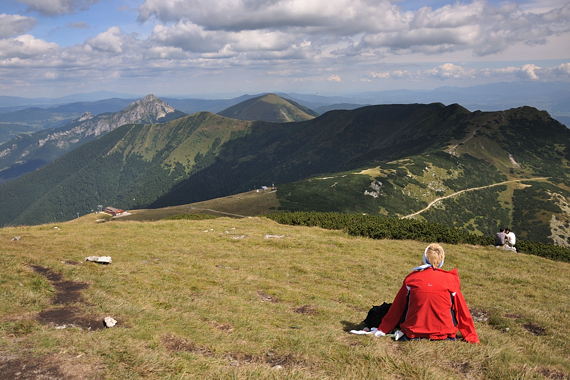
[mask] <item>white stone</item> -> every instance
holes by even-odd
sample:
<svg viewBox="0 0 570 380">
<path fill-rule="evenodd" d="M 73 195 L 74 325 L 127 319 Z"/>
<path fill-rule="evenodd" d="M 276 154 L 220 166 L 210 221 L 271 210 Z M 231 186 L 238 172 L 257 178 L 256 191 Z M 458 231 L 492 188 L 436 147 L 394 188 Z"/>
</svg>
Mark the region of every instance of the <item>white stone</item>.
<svg viewBox="0 0 570 380">
<path fill-rule="evenodd" d="M 108 316 L 104 318 L 105 327 L 110 328 L 116 325 L 117 321 L 111 317 L 109 316 Z"/>
</svg>

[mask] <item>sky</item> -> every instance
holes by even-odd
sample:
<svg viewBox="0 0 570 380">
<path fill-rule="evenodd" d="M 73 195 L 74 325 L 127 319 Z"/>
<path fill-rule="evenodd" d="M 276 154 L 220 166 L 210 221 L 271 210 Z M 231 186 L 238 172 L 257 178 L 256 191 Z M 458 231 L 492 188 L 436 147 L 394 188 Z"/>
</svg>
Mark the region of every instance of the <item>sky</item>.
<svg viewBox="0 0 570 380">
<path fill-rule="evenodd" d="M 230 94 L 281 92 L 331 95 L 400 89 L 431 89 L 444 86 L 464 87 L 489 83 L 526 81 L 570 83 L 570 0 L 503 1 L 393 0 L 0 0 L 0 95 L 28 97 L 57 97 L 80 93 L 107 91 L 138 95 L 215 97 Z"/>
</svg>

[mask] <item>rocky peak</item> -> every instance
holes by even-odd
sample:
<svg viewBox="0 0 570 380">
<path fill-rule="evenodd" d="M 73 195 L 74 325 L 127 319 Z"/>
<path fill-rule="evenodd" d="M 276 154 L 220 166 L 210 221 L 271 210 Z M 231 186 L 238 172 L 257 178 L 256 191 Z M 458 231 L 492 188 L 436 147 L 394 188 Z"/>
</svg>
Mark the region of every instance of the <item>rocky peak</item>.
<svg viewBox="0 0 570 380">
<path fill-rule="evenodd" d="M 89 111 L 87 111 L 83 113 L 76 121 L 81 122 L 94 118 L 93 114 Z"/>
<path fill-rule="evenodd" d="M 156 101 L 160 99 L 153 94 L 148 94 L 140 100 L 143 103 L 148 103 Z"/>
<path fill-rule="evenodd" d="M 167 114 L 175 111 L 175 109 L 169 105 L 152 94 L 148 94 L 143 98 L 133 103 L 129 108 L 125 110 L 131 113 L 131 117 L 133 120 L 138 119 L 153 118 L 151 119 L 157 120 L 163 117 Z"/>
</svg>

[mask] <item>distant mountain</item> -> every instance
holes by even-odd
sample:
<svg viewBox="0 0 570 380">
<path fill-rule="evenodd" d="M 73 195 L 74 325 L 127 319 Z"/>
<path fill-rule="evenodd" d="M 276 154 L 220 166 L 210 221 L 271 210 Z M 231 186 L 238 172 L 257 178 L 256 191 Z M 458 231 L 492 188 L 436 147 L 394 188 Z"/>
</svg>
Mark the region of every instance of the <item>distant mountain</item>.
<svg viewBox="0 0 570 380">
<path fill-rule="evenodd" d="M 51 100 L 60 104 L 64 104 L 76 102 L 95 102 L 103 100 L 112 99 L 137 99 L 141 97 L 135 94 L 131 94 L 121 93 L 110 91 L 94 91 L 96 92 L 74 94 L 56 98 Z"/>
<path fill-rule="evenodd" d="M 81 146 L 43 168 L 0 186 L 0 224 L 35 224 L 66 220 L 91 211 L 99 205 L 111 205 L 125 209 L 154 208 L 191 203 L 237 193 L 276 183 L 280 210 L 306 210 L 352 212 L 419 218 L 442 223 L 475 233 L 491 235 L 502 226 L 509 226 L 523 239 L 569 245 L 570 238 L 570 131 L 547 114 L 528 106 L 499 112 L 470 112 L 460 105 L 427 104 L 369 106 L 347 111 L 331 111 L 309 121 L 284 123 L 243 121 L 203 112 L 161 124 L 125 125 Z"/>
<path fill-rule="evenodd" d="M 430 90 L 390 90 L 347 93 L 341 96 L 335 96 L 315 94 L 285 93 L 275 93 L 280 97 L 291 100 L 308 108 L 321 113 L 320 107 L 328 107 L 338 104 L 358 105 L 383 104 L 404 104 L 440 102 L 447 105 L 458 103 L 470 110 L 495 111 L 520 107 L 526 105 L 547 111 L 555 118 L 570 116 L 570 88 L 567 82 L 560 81 L 552 82 L 522 81 L 497 83 L 466 87 L 442 87 Z M 76 94 L 58 98 L 26 98 L 7 96 L 0 96 L 0 113 L 11 112 L 22 108 L 37 107 L 45 108 L 79 102 L 90 102 L 113 98 L 128 99 L 139 99 L 136 95 L 101 91 L 87 94 Z M 202 111 L 219 112 L 242 101 L 260 96 L 260 94 L 224 99 L 206 99 L 187 97 L 161 96 L 162 99 L 175 108 L 189 114 Z"/>
<path fill-rule="evenodd" d="M 447 105 L 457 103 L 472 111 L 497 111 L 524 106 L 531 106 L 541 110 L 545 110 L 556 119 L 562 116 L 570 117 L 570 87 L 568 82 L 559 81 L 555 82 L 542 82 L 529 81 L 525 82 L 505 82 L 466 87 L 442 87 L 429 90 L 395 90 L 373 91 L 352 93 L 341 96 L 327 96 L 312 94 L 305 94 L 291 93 L 278 95 L 291 99 L 316 111 L 322 113 L 320 107 L 326 107 L 341 103 L 366 105 L 367 104 L 404 104 L 440 102 Z"/>
<path fill-rule="evenodd" d="M 8 141 L 12 139 L 18 135 L 24 133 L 31 133 L 37 130 L 30 126 L 17 123 L 2 123 L 0 126 L 0 144 Z"/>
<path fill-rule="evenodd" d="M 135 99 L 140 98 L 140 96 L 129 94 L 125 94 L 108 91 L 99 91 L 97 92 L 75 94 L 61 97 L 53 98 L 42 97 L 38 98 L 28 98 L 9 96 L 0 96 L 0 107 L 13 107 L 17 106 L 25 108 L 33 106 L 42 107 L 48 107 L 56 105 L 60 105 L 79 102 L 92 102 L 102 100 L 115 98 L 128 99 Z"/>
<path fill-rule="evenodd" d="M 79 102 L 58 106 L 46 108 L 33 107 L 21 109 L 9 112 L 0 113 L 0 143 L 6 142 L 21 133 L 27 133 L 44 129 L 62 127 L 79 117 L 85 112 L 89 112 L 95 115 L 108 112 L 117 112 L 123 109 L 136 100 L 131 100 L 115 98 L 93 102 Z"/>
<path fill-rule="evenodd" d="M 1 143 L 8 141 L 21 133 L 27 133 L 49 128 L 55 128 L 63 126 L 79 116 L 77 113 L 63 113 L 58 111 L 35 107 L 32 107 L 21 110 L 0 114 L 0 137 L 6 136 L 0 140 Z"/>
<path fill-rule="evenodd" d="M 321 106 L 315 109 L 314 111 L 320 114 L 322 114 L 329 111 L 336 110 L 351 110 L 359 108 L 364 106 L 366 106 L 361 104 L 341 103 L 336 103 L 329 105 L 325 106 Z"/>
<path fill-rule="evenodd" d="M 149 95 L 144 98 L 131 104 L 120 112 L 102 114 L 95 116 L 89 111 L 85 112 L 81 117 L 62 127 L 43 130 L 30 134 L 21 134 L 5 144 L 0 145 L 0 183 L 5 183 L 26 173 L 39 168 L 77 147 L 102 135 L 122 125 L 130 123 L 154 123 L 168 121 L 184 116 L 185 114 L 175 109 L 153 95 Z M 30 113 L 29 118 L 37 117 Z M 45 109 L 40 112 L 47 112 Z"/>
<path fill-rule="evenodd" d="M 310 120 L 319 114 L 291 100 L 288 100 L 274 94 L 267 94 L 261 96 L 246 100 L 240 103 L 230 107 L 218 113 L 219 115 L 241 120 L 258 120 L 281 123 Z"/>
<path fill-rule="evenodd" d="M 65 113 L 82 114 L 85 112 L 89 112 L 95 115 L 111 112 L 119 112 L 137 100 L 137 98 L 124 99 L 120 98 L 111 98 L 102 100 L 86 102 L 75 102 L 47 109 L 56 112 Z"/>
<path fill-rule="evenodd" d="M 0 115 L 30 108 L 41 108 L 50 110 L 54 112 L 79 112 L 72 109 L 81 107 L 85 108 L 79 114 L 88 111 L 94 114 L 105 112 L 117 112 L 141 97 L 128 94 L 121 94 L 110 92 L 97 92 L 88 94 L 79 94 L 58 98 L 35 98 L 31 99 L 25 98 L 6 96 L 0 96 Z M 248 99 L 259 96 L 260 95 L 243 95 L 235 98 L 219 99 L 184 98 L 161 97 L 161 99 L 176 109 L 183 112 L 190 114 L 203 111 L 207 111 L 215 113 Z M 115 108 L 120 105 L 120 108 Z"/>
<path fill-rule="evenodd" d="M 260 95 L 243 95 L 239 97 L 227 99 L 201 99 L 191 98 L 187 99 L 167 98 L 161 98 L 166 102 L 177 109 L 186 113 L 191 114 L 204 111 L 215 113 L 217 113 L 227 108 L 244 101 L 258 96 Z"/>
</svg>

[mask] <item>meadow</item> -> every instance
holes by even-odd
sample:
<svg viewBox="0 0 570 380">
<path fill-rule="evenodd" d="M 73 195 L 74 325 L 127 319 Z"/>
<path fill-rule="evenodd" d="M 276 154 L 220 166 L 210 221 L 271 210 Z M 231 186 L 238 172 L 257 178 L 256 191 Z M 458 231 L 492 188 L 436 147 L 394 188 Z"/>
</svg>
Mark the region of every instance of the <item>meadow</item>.
<svg viewBox="0 0 570 380">
<path fill-rule="evenodd" d="M 567 379 L 570 373 L 570 264 L 540 257 L 499 250 L 489 246 L 443 244 L 446 252 L 445 269 L 458 268 L 462 284 L 462 291 L 474 318 L 481 343 L 417 341 L 401 343 L 385 337 L 350 335 L 349 330 L 359 328 L 370 306 L 392 301 L 405 276 L 420 263 L 426 243 L 408 240 L 375 240 L 321 228 L 282 225 L 265 218 L 135 221 L 95 223 L 99 216 L 91 214 L 66 223 L 0 228 L 0 372 L 24 379 L 41 378 L 90 379 L 536 379 Z M 112 264 L 105 265 L 84 261 L 87 256 L 112 256 Z M 105 329 L 102 320 L 110 315 L 118 325 Z"/>
</svg>

